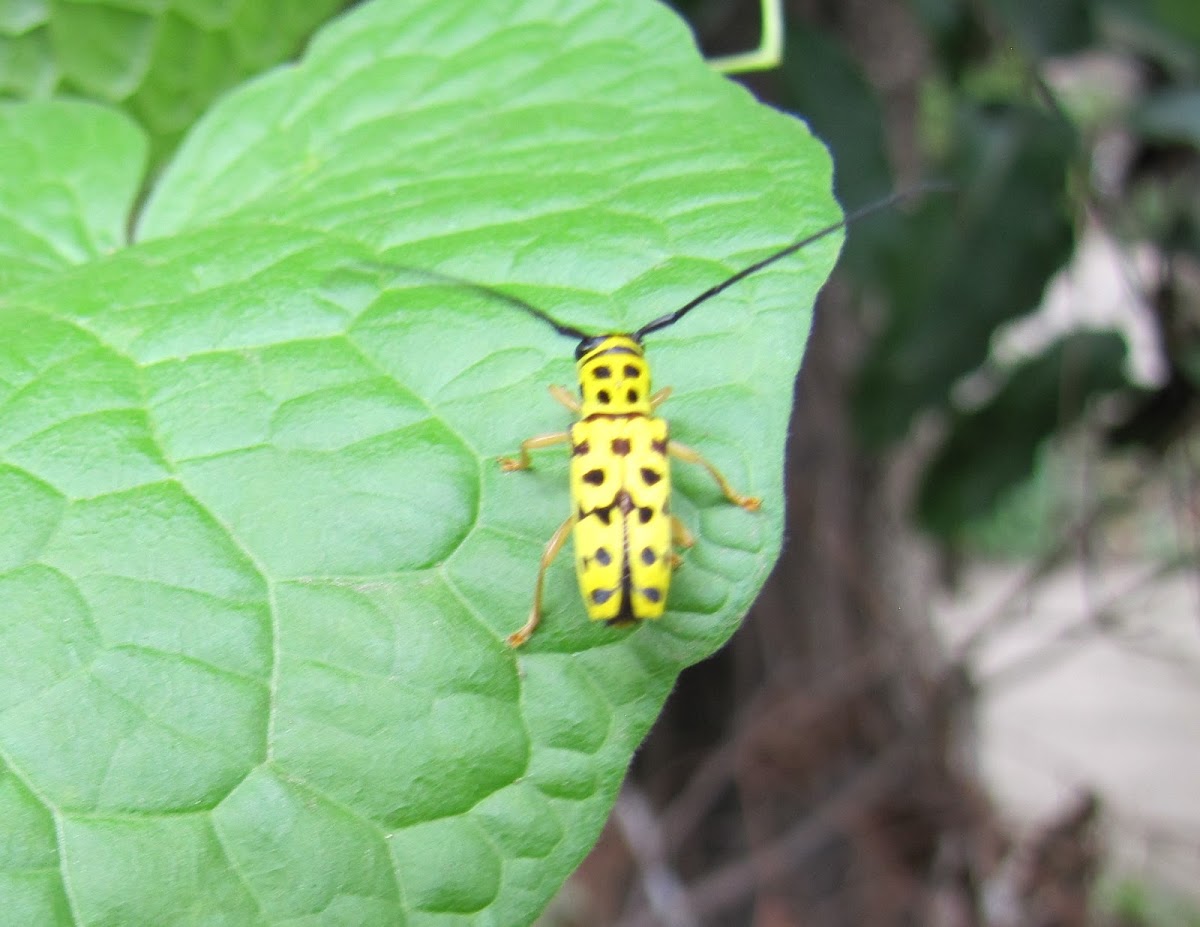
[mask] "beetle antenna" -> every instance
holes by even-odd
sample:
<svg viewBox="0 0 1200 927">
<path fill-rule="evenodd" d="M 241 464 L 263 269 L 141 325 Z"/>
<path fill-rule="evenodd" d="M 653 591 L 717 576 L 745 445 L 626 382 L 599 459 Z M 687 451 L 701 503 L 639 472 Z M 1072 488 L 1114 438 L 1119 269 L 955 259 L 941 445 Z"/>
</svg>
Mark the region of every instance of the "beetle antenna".
<svg viewBox="0 0 1200 927">
<path fill-rule="evenodd" d="M 648 334 L 675 324 L 693 309 L 747 277 L 831 234 L 878 211 L 888 208 L 915 195 L 952 189 L 949 185 L 933 183 L 898 192 L 847 214 L 839 221 L 804 237 L 739 271 L 715 286 L 711 287 L 679 308 L 654 320 L 638 329 L 634 336 L 639 340 Z"/>
<path fill-rule="evenodd" d="M 367 262 L 374 267 L 395 272 L 403 272 L 465 288 L 480 294 L 509 304 L 545 322 L 559 334 L 577 340 L 582 340 L 591 337 L 588 333 L 560 322 L 542 310 L 522 298 L 491 286 L 437 271 L 407 265 L 372 262 Z"/>
</svg>

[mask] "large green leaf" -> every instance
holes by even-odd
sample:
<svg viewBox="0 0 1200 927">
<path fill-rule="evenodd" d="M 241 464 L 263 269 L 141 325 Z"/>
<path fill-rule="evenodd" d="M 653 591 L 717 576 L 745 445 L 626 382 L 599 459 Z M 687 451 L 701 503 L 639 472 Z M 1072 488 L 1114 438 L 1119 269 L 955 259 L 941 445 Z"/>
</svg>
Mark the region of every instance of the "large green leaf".
<svg viewBox="0 0 1200 927">
<path fill-rule="evenodd" d="M 648 343 L 676 437 L 699 448 L 765 505 L 757 515 L 726 505 L 704 475 L 678 470 L 675 510 L 697 533 L 663 621 L 626 632 L 586 622 L 566 557 L 550 570 L 545 626 L 521 652 L 503 641 L 525 619 L 542 544 L 569 508 L 563 455 L 540 452 L 533 472 L 501 475 L 493 460 L 530 434 L 562 428 L 567 417 L 544 390 L 572 378 L 571 344 L 506 303 L 403 267 L 453 273 L 517 293 L 587 330 L 623 329 L 668 310 L 788 241 L 837 219 L 827 154 L 800 123 L 762 106 L 705 67 L 677 19 L 643 0 L 597 3 L 432 1 L 368 3 L 324 30 L 300 66 L 279 70 L 226 97 L 192 133 L 136 220 L 138 244 L 68 252 L 72 267 L 24 258 L 23 229 L 86 226 L 87 203 L 110 202 L 130 151 L 130 125 L 117 115 L 59 105 L 59 119 L 95 122 L 71 218 L 51 196 L 25 203 L 24 225 L 0 223 L 5 278 L 25 282 L 0 294 L 0 904 L 13 924 L 517 924 L 529 922 L 596 838 L 629 761 L 681 668 L 709 654 L 732 633 L 775 559 L 780 538 L 782 454 L 791 394 L 815 294 L 837 254 L 835 235 L 735 287 Z M 18 107 L 1 127 L 35 141 L 44 157 L 19 164 L 8 184 L 73 170 L 74 154 L 48 140 L 63 129 Z"/>
</svg>

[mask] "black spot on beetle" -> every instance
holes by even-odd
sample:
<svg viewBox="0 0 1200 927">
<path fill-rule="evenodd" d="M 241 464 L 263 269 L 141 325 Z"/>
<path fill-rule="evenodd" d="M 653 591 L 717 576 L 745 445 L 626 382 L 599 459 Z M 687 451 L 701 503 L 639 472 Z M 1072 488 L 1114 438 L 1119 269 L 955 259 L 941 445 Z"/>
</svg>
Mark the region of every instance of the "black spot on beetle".
<svg viewBox="0 0 1200 927">
<path fill-rule="evenodd" d="M 667 454 L 668 444 L 666 440 L 652 440 L 651 445 L 652 451 L 664 456 Z"/>
<path fill-rule="evenodd" d="M 609 404 L 611 400 L 611 396 L 607 390 L 600 390 L 597 394 L 598 401 L 602 404 Z"/>
<path fill-rule="evenodd" d="M 634 389 L 629 389 L 627 392 L 627 402 L 634 403 L 638 401 L 638 391 Z"/>
<path fill-rule="evenodd" d="M 585 440 L 572 446 L 572 454 L 575 456 L 582 456 L 588 454 L 590 451 L 589 441 Z"/>
<path fill-rule="evenodd" d="M 625 378 L 635 378 L 639 376 L 640 372 L 636 366 L 631 364 L 626 364 L 623 371 Z"/>
<path fill-rule="evenodd" d="M 599 486 L 603 484 L 605 480 L 605 471 L 601 468 L 595 468 L 584 473 L 582 477 L 583 481 L 594 486 Z"/>
<path fill-rule="evenodd" d="M 649 547 L 645 547 L 642 551 L 640 556 L 643 563 L 648 566 L 653 565 L 657 559 L 655 552 Z"/>
<path fill-rule="evenodd" d="M 647 486 L 652 486 L 659 482 L 662 478 L 662 474 L 652 468 L 646 467 L 640 468 L 640 474 L 643 481 Z"/>
<path fill-rule="evenodd" d="M 654 509 L 650 506 L 640 507 L 638 511 L 639 519 L 642 524 L 648 523 L 654 517 Z"/>
<path fill-rule="evenodd" d="M 598 564 L 602 566 L 607 566 L 611 564 L 612 560 L 611 555 L 607 549 L 602 546 L 595 551 L 595 559 Z"/>
<path fill-rule="evenodd" d="M 611 589 L 596 589 L 592 591 L 591 596 L 593 603 L 600 605 L 605 604 L 612 596 L 615 590 Z"/>
<path fill-rule="evenodd" d="M 612 453 L 619 456 L 625 456 L 629 454 L 631 450 L 631 445 L 629 440 L 625 438 L 617 438 L 612 440 L 611 445 Z"/>
<path fill-rule="evenodd" d="M 642 590 L 643 595 L 649 602 L 656 603 L 661 600 L 662 595 L 659 589 L 652 587 L 647 587 Z"/>
<path fill-rule="evenodd" d="M 607 379 L 611 377 L 611 370 L 609 367 L 601 365 L 594 368 L 593 373 L 597 379 Z"/>
</svg>

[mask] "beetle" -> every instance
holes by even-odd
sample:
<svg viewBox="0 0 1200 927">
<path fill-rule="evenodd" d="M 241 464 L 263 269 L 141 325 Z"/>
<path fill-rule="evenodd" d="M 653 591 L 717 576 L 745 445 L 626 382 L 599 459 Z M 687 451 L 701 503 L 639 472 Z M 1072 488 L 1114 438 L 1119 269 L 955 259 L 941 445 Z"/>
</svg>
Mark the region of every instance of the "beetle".
<svg viewBox="0 0 1200 927">
<path fill-rule="evenodd" d="M 481 285 L 472 287 L 507 301 L 550 325 L 555 331 L 578 342 L 575 352 L 579 399 L 562 386 L 550 386 L 550 395 L 578 417 L 568 430 L 539 435 L 523 441 L 516 456 L 499 458 L 500 469 L 508 473 L 532 467 L 531 451 L 569 443 L 571 512 L 547 542 L 539 563 L 531 611 L 525 624 L 506 638 L 509 645 L 517 648 L 529 640 L 541 621 L 545 575 L 569 537 L 573 536 L 577 578 L 587 617 L 618 627 L 663 616 L 672 572 L 682 561 L 674 548 L 691 548 L 695 538 L 670 510 L 670 457 L 705 467 L 729 502 L 751 512 L 759 510 L 760 499 L 735 491 L 723 474 L 697 451 L 670 439 L 668 422 L 654 413 L 672 392 L 669 387 L 653 393 L 643 340 L 647 335 L 675 324 L 697 307 L 747 277 L 833 233 L 855 219 L 894 200 L 890 198 L 798 240 L 731 275 L 678 308 L 633 331 L 591 334 L 563 323 L 519 297 Z"/>
</svg>

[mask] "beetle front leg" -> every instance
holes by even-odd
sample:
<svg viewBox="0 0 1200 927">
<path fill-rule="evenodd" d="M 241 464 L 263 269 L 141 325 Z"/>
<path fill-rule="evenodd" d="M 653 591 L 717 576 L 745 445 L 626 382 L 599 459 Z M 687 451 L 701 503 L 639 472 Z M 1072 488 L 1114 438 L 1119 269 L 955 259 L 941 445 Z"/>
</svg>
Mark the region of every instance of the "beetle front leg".
<svg viewBox="0 0 1200 927">
<path fill-rule="evenodd" d="M 668 446 L 670 455 L 686 462 L 698 464 L 704 467 L 714 479 L 725 496 L 729 501 L 749 511 L 756 511 L 760 508 L 761 502 L 759 498 L 742 495 L 734 490 L 721 472 L 703 457 L 700 453 L 689 447 L 672 440 Z"/>
</svg>

